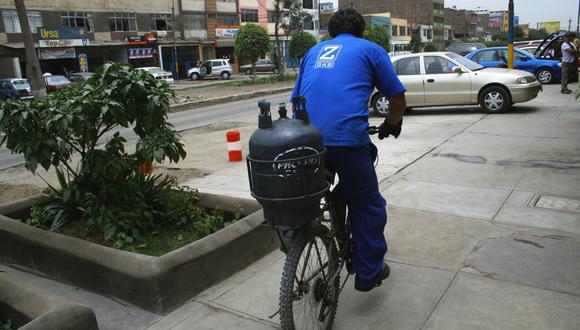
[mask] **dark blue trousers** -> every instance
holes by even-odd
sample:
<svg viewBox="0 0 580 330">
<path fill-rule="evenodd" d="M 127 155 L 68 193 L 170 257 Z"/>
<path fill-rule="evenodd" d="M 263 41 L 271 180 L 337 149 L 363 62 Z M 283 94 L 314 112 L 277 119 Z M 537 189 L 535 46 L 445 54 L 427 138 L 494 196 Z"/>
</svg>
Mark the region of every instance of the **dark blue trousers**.
<svg viewBox="0 0 580 330">
<path fill-rule="evenodd" d="M 342 194 L 348 206 L 348 213 L 354 245 L 354 251 L 353 262 L 356 273 L 355 281 L 363 285 L 370 285 L 375 283 L 379 277 L 383 266 L 383 260 L 387 250 L 387 244 L 384 234 L 384 229 L 387 221 L 386 206 L 386 201 L 381 195 L 378 188 L 378 180 L 373 163 L 376 158 L 376 147 L 371 144 L 363 147 L 327 147 L 326 161 L 328 166 L 336 171 L 339 177 Z"/>
</svg>

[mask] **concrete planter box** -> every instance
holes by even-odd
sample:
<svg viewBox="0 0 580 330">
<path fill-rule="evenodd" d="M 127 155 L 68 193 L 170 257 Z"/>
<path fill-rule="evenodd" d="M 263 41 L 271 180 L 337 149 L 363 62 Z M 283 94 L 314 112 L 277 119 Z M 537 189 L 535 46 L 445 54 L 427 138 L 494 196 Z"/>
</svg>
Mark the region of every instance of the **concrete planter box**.
<svg viewBox="0 0 580 330">
<path fill-rule="evenodd" d="M 208 194 L 200 194 L 200 205 L 232 212 L 243 209 L 247 212 L 256 211 L 237 222 L 209 236 L 160 257 L 155 257 L 117 250 L 79 239 L 31 227 L 4 215 L 0 215 L 0 262 L 108 296 L 112 296 L 154 313 L 165 314 L 210 286 L 242 269 L 278 247 L 277 237 L 270 228 L 262 226 L 263 215 L 257 202 Z M 0 214 L 15 215 L 43 199 L 36 198 L 0 207 Z"/>
<path fill-rule="evenodd" d="M 28 287 L 13 276 L 6 273 L 0 273 L 0 314 L 3 318 L 11 320 L 15 329 L 28 330 L 65 330 L 69 329 L 98 330 L 97 321 L 93 310 L 88 307 L 70 302 L 61 298 L 48 297 L 37 289 Z"/>
</svg>

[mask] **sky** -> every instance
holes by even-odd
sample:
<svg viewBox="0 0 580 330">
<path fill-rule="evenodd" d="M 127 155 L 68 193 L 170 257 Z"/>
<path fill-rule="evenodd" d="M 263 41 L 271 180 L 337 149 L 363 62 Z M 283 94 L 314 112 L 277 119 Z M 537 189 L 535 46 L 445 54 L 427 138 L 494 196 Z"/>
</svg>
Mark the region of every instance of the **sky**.
<svg viewBox="0 0 580 330">
<path fill-rule="evenodd" d="M 520 17 L 520 24 L 525 24 L 529 23 L 531 27 L 535 28 L 537 22 L 544 21 L 561 21 L 561 29 L 568 29 L 568 20 L 572 18 L 572 30 L 576 30 L 576 25 L 578 13 L 579 0 L 514 0 L 515 14 Z M 459 9 L 474 9 L 478 7 L 483 10 L 508 10 L 508 0 L 445 0 L 445 7 L 452 7 L 454 4 Z M 338 8 L 338 0 L 331 0 L 334 4 L 335 8 Z M 322 2 L 327 2 L 330 0 L 319 0 Z"/>
<path fill-rule="evenodd" d="M 536 22 L 547 21 L 561 21 L 561 29 L 568 30 L 568 20 L 572 18 L 572 30 L 576 30 L 579 2 L 580 0 L 514 0 L 514 5 L 515 15 L 520 16 L 520 24 L 530 23 L 530 27 L 536 28 Z M 452 7 L 454 4 L 459 9 L 473 9 L 477 7 L 482 10 L 508 10 L 508 0 L 445 0 L 445 7 Z"/>
</svg>

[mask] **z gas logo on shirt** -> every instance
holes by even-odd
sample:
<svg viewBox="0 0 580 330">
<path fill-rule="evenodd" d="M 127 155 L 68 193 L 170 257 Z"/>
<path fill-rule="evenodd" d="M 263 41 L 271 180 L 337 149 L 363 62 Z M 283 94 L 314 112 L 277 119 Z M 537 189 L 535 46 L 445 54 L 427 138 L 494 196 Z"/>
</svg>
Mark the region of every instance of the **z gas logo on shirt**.
<svg viewBox="0 0 580 330">
<path fill-rule="evenodd" d="M 339 55 L 342 45 L 328 45 L 321 48 L 319 53 L 315 65 L 315 69 L 321 68 L 330 69 L 334 67 L 335 62 Z"/>
</svg>

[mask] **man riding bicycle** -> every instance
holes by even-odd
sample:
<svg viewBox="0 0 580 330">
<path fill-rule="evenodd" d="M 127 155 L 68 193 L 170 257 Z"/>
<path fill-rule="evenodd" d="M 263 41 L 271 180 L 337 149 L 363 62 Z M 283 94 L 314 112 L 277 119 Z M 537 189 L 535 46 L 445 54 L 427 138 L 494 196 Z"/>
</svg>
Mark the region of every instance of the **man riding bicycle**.
<svg viewBox="0 0 580 330">
<path fill-rule="evenodd" d="M 300 73 L 295 86 L 292 97 L 301 96 L 306 98 L 308 112 L 312 123 L 321 130 L 327 150 L 326 165 L 337 173 L 341 184 L 341 192 L 348 206 L 348 212 L 354 245 L 353 265 L 356 273 L 355 282 L 355 290 L 368 291 L 377 286 L 390 275 L 390 270 L 384 259 L 387 249 L 384 233 L 387 218 L 386 209 L 386 202 L 379 192 L 377 176 L 373 164 L 377 155 L 376 147 L 372 144 L 367 132 L 368 124 L 368 101 L 375 87 L 390 101 L 389 115 L 379 127 L 379 139 L 393 135 L 396 139 L 401 132 L 403 115 L 405 108 L 405 89 L 395 73 L 387 52 L 376 44 L 362 39 L 365 23 L 362 16 L 353 9 L 342 9 L 333 15 L 329 22 L 329 32 L 333 39 L 320 43 L 309 50 L 301 62 Z"/>
</svg>

